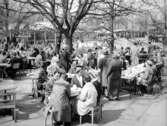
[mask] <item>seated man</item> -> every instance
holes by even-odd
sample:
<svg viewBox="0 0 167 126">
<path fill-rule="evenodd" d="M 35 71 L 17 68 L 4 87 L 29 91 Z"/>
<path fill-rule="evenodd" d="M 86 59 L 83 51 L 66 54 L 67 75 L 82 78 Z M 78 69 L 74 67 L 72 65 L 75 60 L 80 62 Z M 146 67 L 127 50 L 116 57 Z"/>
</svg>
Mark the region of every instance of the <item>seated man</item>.
<svg viewBox="0 0 167 126">
<path fill-rule="evenodd" d="M 89 113 L 92 107 L 96 106 L 97 102 L 97 92 L 95 86 L 94 87 L 93 83 L 89 82 L 91 81 L 91 77 L 87 74 L 84 75 L 85 84 L 83 88 L 82 87 L 81 92 L 79 96 L 78 97 L 76 105 L 76 110 L 79 115 L 81 115 L 81 116 L 86 114 Z"/>
</svg>

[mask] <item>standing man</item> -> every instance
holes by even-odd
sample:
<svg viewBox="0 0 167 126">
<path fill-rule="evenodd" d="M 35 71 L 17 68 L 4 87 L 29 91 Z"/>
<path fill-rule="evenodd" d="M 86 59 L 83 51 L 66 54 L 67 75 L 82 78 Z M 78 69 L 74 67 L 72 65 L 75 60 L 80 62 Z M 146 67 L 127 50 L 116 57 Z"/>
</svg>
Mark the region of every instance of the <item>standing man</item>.
<svg viewBox="0 0 167 126">
<path fill-rule="evenodd" d="M 104 57 L 99 60 L 99 62 L 98 66 L 100 69 L 100 82 L 102 85 L 102 89 L 103 87 L 102 92 L 107 98 L 108 93 L 107 90 L 108 87 L 107 78 L 108 63 L 107 60 L 108 62 L 108 51 L 106 51 L 103 53 Z"/>
<path fill-rule="evenodd" d="M 108 89 L 109 95 L 108 93 L 109 97 L 109 100 L 119 100 L 119 93 L 121 81 L 121 76 L 122 62 L 121 62 L 119 54 L 118 55 L 115 51 L 112 55 L 112 59 L 110 59 L 110 61 L 108 65 L 108 69 L 107 76 L 109 88 Z"/>
</svg>

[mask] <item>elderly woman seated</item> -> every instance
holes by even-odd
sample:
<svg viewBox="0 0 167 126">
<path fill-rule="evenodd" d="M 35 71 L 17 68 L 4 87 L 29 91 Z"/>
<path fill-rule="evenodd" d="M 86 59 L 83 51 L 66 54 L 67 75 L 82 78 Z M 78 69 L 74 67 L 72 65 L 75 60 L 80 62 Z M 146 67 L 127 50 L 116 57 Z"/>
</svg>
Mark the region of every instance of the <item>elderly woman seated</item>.
<svg viewBox="0 0 167 126">
<path fill-rule="evenodd" d="M 80 94 L 77 98 L 76 105 L 76 110 L 78 114 L 82 116 L 83 115 L 85 115 L 89 113 L 92 107 L 96 106 L 97 102 L 97 95 L 98 97 L 97 91 L 95 87 L 91 81 L 91 77 L 87 74 L 85 74 L 84 77 L 85 84 L 81 90 Z"/>
</svg>

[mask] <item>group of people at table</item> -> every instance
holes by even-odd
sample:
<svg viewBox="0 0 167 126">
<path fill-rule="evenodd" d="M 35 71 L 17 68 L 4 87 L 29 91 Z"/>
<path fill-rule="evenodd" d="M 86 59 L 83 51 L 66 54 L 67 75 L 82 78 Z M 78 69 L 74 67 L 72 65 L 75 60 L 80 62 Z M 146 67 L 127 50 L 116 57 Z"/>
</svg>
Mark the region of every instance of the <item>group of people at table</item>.
<svg viewBox="0 0 167 126">
<path fill-rule="evenodd" d="M 72 55 L 72 60 L 70 66 L 68 60 L 64 60 L 63 63 L 59 54 L 56 54 L 52 57 L 50 65 L 48 66 L 44 63 L 42 64 L 38 73 L 37 83 L 37 88 L 45 92 L 41 93 L 42 98 L 41 102 L 47 102 L 48 106 L 52 108 L 54 112 L 53 111 L 53 116 L 57 124 L 62 123 L 60 122 L 65 122 L 65 125 L 70 125 L 71 119 L 71 111 L 80 115 L 85 115 L 89 113 L 92 107 L 100 104 L 101 95 L 103 95 L 109 100 L 120 100 L 119 96 L 121 85 L 122 79 L 132 79 L 136 78 L 140 89 L 142 93 L 147 93 L 147 88 L 150 83 L 156 68 L 157 63 L 155 59 L 150 59 L 143 63 L 136 66 L 131 67 L 127 68 L 122 66 L 126 60 L 122 52 L 115 51 L 110 54 L 108 50 L 96 49 L 95 50 L 89 49 L 87 53 L 79 53 Z M 49 92 L 49 96 L 46 98 L 46 92 Z M 71 97 L 74 101 L 71 107 Z M 100 54 L 97 56 L 98 52 Z"/>
<path fill-rule="evenodd" d="M 31 46 L 28 48 L 22 45 L 20 46 L 18 46 L 10 48 L 5 46 L 3 47 L 5 48 L 0 49 L 0 64 L 1 74 L 4 75 L 5 73 L 5 77 L 9 77 L 11 78 L 15 77 L 15 72 L 16 74 L 17 70 L 22 70 L 31 69 L 35 67 L 38 68 L 40 67 L 40 63 L 45 62 L 49 63 L 51 58 L 54 54 L 54 50 L 52 45 L 49 45 L 42 49 L 41 49 L 42 47 L 39 48 L 38 46 Z M 19 64 L 16 69 L 14 66 L 14 63 L 15 65 L 16 63 Z"/>
<path fill-rule="evenodd" d="M 53 110 L 53 117 L 58 125 L 64 122 L 65 125 L 71 125 L 71 112 L 76 113 L 80 115 L 85 115 L 89 113 L 92 107 L 100 104 L 101 95 L 103 95 L 109 100 L 120 100 L 119 96 L 121 85 L 122 79 L 132 79 L 137 76 L 137 83 L 143 93 L 147 93 L 146 89 L 151 82 L 154 72 L 156 68 L 157 60 L 154 58 L 150 59 L 143 63 L 133 67 L 127 67 L 127 61 L 131 66 L 131 49 L 127 48 L 125 52 L 122 50 L 113 52 L 110 55 L 109 50 L 100 48 L 90 49 L 85 53 L 81 52 L 74 52 L 71 56 L 66 50 L 66 48 L 62 48 L 58 54 L 54 52 L 53 47 L 48 47 L 49 52 L 47 54 L 45 49 L 39 50 L 38 48 L 34 48 L 29 57 L 35 57 L 35 66 L 39 68 L 39 70 L 36 84 L 38 89 L 38 90 L 42 90 L 40 94 L 42 98 L 41 102 L 46 102 Z M 2 51 L 0 55 L 0 63 L 4 63 L 8 60 L 5 59 L 10 58 L 9 63 L 11 64 L 17 60 L 25 57 L 25 50 L 21 47 L 19 51 L 12 53 L 8 56 L 8 50 Z M 50 59 L 50 64 L 46 63 L 46 59 Z M 71 107 L 71 98 L 74 101 Z M 31 65 L 31 61 L 27 63 Z M 45 94 L 49 94 L 48 98 Z"/>
</svg>

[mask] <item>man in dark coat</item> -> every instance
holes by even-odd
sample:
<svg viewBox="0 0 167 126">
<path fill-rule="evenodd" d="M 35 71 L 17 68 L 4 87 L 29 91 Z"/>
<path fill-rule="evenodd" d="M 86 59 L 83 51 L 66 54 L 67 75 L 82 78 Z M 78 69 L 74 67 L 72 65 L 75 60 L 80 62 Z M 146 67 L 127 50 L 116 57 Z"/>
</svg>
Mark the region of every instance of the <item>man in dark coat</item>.
<svg viewBox="0 0 167 126">
<path fill-rule="evenodd" d="M 105 96 L 107 96 L 108 93 L 106 92 L 107 90 L 108 85 L 107 80 L 107 76 L 108 64 L 107 60 L 108 62 L 108 53 L 106 50 L 104 53 L 104 57 L 99 60 L 99 62 L 98 66 L 100 69 L 100 82 L 102 85 L 103 91 L 102 91 Z"/>
<path fill-rule="evenodd" d="M 108 68 L 107 77 L 109 85 L 108 91 L 109 95 L 108 93 L 109 97 L 109 100 L 119 100 L 119 94 L 121 79 L 121 75 L 122 63 L 119 57 L 119 53 L 118 55 L 116 52 L 112 54 L 112 58 L 109 61 Z"/>
</svg>

